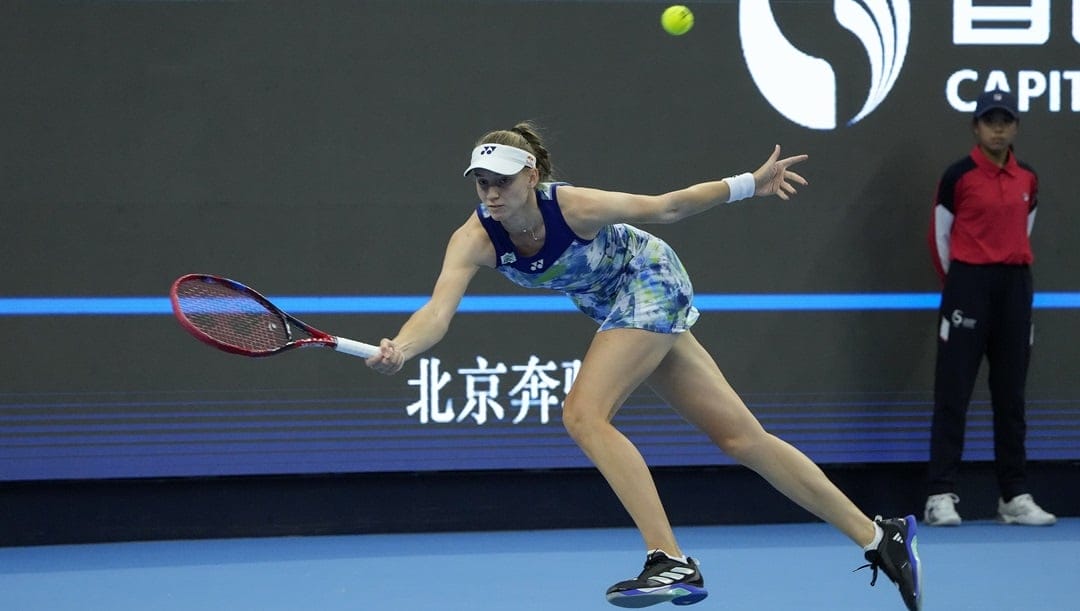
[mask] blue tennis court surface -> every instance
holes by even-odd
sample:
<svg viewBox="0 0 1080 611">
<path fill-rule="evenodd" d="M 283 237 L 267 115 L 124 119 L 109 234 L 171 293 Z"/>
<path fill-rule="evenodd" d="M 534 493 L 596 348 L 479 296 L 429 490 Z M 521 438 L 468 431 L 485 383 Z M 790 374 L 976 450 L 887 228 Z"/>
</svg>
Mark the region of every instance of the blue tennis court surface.
<svg viewBox="0 0 1080 611">
<path fill-rule="evenodd" d="M 334 536 L 147 542 L 0 548 L 0 609 L 64 611 L 240 610 L 537 611 L 613 610 L 603 597 L 608 585 L 637 574 L 645 557 L 635 530 L 627 529 Z M 883 574 L 871 589 L 869 570 L 851 572 L 863 562 L 859 550 L 829 526 L 812 524 L 683 527 L 676 530 L 687 552 L 700 560 L 711 597 L 690 608 L 747 611 L 796 610 L 904 610 L 898 593 Z M 921 527 L 918 543 L 925 568 L 925 610 L 1058 611 L 1080 608 L 1080 518 L 1068 518 L 1049 528 L 1030 528 L 975 521 L 953 529 Z M 652 609 L 674 609 L 665 603 Z"/>
</svg>

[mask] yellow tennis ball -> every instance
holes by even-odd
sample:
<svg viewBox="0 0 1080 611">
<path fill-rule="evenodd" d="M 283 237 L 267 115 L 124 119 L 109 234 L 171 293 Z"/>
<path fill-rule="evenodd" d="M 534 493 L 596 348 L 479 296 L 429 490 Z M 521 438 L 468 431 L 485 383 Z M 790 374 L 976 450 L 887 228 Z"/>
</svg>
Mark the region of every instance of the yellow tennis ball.
<svg viewBox="0 0 1080 611">
<path fill-rule="evenodd" d="M 682 5 L 672 5 L 663 11 L 661 18 L 661 24 L 664 30 L 670 34 L 676 36 L 683 35 L 691 29 L 694 23 L 694 16 L 690 9 Z"/>
</svg>

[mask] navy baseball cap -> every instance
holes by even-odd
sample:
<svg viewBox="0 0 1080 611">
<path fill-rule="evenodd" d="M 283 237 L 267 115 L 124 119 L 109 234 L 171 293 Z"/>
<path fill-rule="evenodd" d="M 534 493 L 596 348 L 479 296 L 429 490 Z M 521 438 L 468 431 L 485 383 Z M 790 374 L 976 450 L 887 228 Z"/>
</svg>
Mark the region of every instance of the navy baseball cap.
<svg viewBox="0 0 1080 611">
<path fill-rule="evenodd" d="M 1013 119 L 1019 119 L 1019 113 L 1016 98 L 1011 94 L 1002 90 L 998 89 L 982 93 L 977 100 L 973 118 L 978 119 L 993 110 L 998 109 L 1002 110 L 1009 114 Z"/>
</svg>

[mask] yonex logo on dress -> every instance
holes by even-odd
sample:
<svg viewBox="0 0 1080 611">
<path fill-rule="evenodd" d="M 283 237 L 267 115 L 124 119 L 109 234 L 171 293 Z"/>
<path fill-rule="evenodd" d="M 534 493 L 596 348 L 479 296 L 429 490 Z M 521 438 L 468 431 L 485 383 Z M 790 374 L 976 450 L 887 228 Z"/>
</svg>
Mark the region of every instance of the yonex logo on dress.
<svg viewBox="0 0 1080 611">
<path fill-rule="evenodd" d="M 544 259 L 540 259 L 530 265 L 530 271 L 537 271 L 543 269 L 544 263 Z"/>
<path fill-rule="evenodd" d="M 785 117 L 807 128 L 828 130 L 837 128 L 837 84 L 834 69 L 828 61 L 807 54 L 795 47 L 782 33 L 768 1 L 742 0 L 739 4 L 739 28 L 744 57 L 752 79 L 768 102 Z M 882 0 L 871 2 L 856 0 L 835 0 L 833 9 L 837 23 L 856 37 L 865 49 L 869 66 L 870 82 L 863 106 L 846 124 L 853 125 L 871 113 L 883 102 L 897 80 L 907 52 L 911 21 L 909 0 Z"/>
</svg>

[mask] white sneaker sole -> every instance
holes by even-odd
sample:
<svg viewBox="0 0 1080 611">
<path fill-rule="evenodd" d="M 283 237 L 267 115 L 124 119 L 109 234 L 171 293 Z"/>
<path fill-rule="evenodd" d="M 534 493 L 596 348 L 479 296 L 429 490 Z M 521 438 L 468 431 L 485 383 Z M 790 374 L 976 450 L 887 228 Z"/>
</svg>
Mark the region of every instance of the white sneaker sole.
<svg viewBox="0 0 1080 611">
<path fill-rule="evenodd" d="M 935 519 L 929 514 L 924 514 L 924 519 L 923 524 L 930 526 L 959 526 L 962 522 L 961 518 L 958 514 L 951 518 Z"/>
<path fill-rule="evenodd" d="M 614 593 L 607 595 L 607 601 L 613 605 L 625 608 L 641 608 L 667 602 L 682 606 L 698 603 L 709 595 L 704 587 L 681 584 L 676 585 Z"/>
<path fill-rule="evenodd" d="M 1049 519 L 1034 520 L 1022 517 L 1009 516 L 998 514 L 997 521 L 1002 524 L 1009 525 L 1034 526 L 1050 526 L 1056 524 L 1056 517 L 1052 517 Z"/>
</svg>

